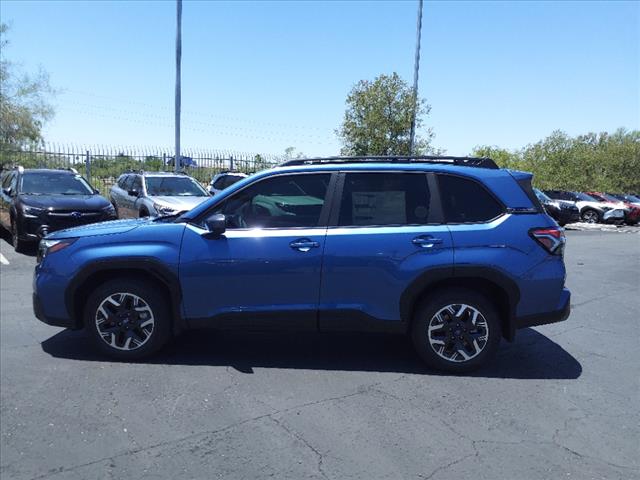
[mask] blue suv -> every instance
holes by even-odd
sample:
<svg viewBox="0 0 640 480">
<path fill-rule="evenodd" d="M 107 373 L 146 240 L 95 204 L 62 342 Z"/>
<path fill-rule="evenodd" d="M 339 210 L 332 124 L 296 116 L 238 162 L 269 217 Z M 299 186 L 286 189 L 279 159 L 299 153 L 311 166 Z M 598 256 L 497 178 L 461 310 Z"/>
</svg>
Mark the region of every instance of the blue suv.
<svg viewBox="0 0 640 480">
<path fill-rule="evenodd" d="M 451 372 L 471 371 L 487 361 L 497 350 L 501 338 L 511 341 L 519 328 L 565 320 L 569 316 L 570 292 L 565 288 L 564 231 L 544 212 L 531 187 L 532 174 L 500 169 L 489 159 L 458 157 L 337 157 L 294 161 L 248 177 L 191 210 L 170 216 L 107 222 L 55 232 L 40 242 L 34 281 L 33 303 L 36 317 L 50 325 L 87 330 L 97 348 L 116 359 L 133 360 L 153 354 L 185 328 L 197 328 L 318 331 L 366 331 L 409 334 L 419 355 L 433 368 Z"/>
</svg>

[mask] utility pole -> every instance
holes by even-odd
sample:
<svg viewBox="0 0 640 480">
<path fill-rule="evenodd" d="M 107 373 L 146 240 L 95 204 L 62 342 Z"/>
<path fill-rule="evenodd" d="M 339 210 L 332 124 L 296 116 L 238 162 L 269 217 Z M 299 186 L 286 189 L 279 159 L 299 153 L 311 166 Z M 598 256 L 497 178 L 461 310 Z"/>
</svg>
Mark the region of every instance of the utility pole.
<svg viewBox="0 0 640 480">
<path fill-rule="evenodd" d="M 415 145 L 415 133 L 418 97 L 418 85 L 419 71 L 420 55 L 421 33 L 422 20 L 423 0 L 418 0 L 417 29 L 416 48 L 415 52 L 414 71 L 413 96 L 413 110 L 411 124 L 409 154 L 413 156 Z"/>
<path fill-rule="evenodd" d="M 181 114 L 181 59 L 182 49 L 181 34 L 182 12 L 182 0 L 176 0 L 177 4 L 177 25 L 176 48 L 176 72 L 175 95 L 175 144 L 174 167 L 175 172 L 179 171 L 181 160 L 180 140 Z"/>
</svg>

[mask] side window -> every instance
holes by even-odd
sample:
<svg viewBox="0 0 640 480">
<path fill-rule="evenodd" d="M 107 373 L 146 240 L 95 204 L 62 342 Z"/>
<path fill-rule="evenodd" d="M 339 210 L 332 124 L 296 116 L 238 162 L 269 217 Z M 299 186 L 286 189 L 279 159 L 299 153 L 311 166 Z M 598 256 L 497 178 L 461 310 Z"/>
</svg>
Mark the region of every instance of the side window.
<svg viewBox="0 0 640 480">
<path fill-rule="evenodd" d="M 213 187 L 218 190 L 221 190 L 225 188 L 226 186 L 225 181 L 226 177 L 224 176 L 222 177 L 220 177 L 214 182 Z"/>
<path fill-rule="evenodd" d="M 426 173 L 390 173 L 346 173 L 341 202 L 338 222 L 339 226 L 373 226 L 396 225 L 423 225 L 429 223 L 429 214 L 430 198 Z"/>
<path fill-rule="evenodd" d="M 491 220 L 501 214 L 503 209 L 497 201 L 489 194 L 485 188 L 475 181 L 452 175 L 438 175 L 439 187 L 445 219 L 447 223 L 466 223 L 485 222 Z"/>
<path fill-rule="evenodd" d="M 14 172 L 13 173 L 9 175 L 10 179 L 9 181 L 9 185 L 14 193 L 13 194 L 17 193 L 18 189 L 17 190 L 18 178 L 18 174 Z"/>
<path fill-rule="evenodd" d="M 128 175 L 123 182 L 123 187 L 122 187 L 125 191 L 129 191 L 131 190 L 132 182 L 133 184 L 134 175 Z"/>
<path fill-rule="evenodd" d="M 130 190 L 135 190 L 139 192 L 143 191 L 142 190 L 142 184 L 141 177 L 138 175 L 132 175 L 133 179 L 131 185 Z"/>
<path fill-rule="evenodd" d="M 300 174 L 296 175 L 279 176 L 266 179 L 244 189 L 226 200 L 216 213 L 222 213 L 226 215 L 229 228 L 278 228 L 311 227 L 318 226 L 321 212 L 323 207 L 331 174 Z"/>
<path fill-rule="evenodd" d="M 12 179 L 14 175 L 13 172 L 6 172 L 3 174 L 1 187 L 4 189 L 9 187 L 11 183 L 11 179 Z"/>
<path fill-rule="evenodd" d="M 124 189 L 124 186 L 128 177 L 128 175 L 123 175 L 118 179 L 117 184 L 119 188 Z"/>
</svg>

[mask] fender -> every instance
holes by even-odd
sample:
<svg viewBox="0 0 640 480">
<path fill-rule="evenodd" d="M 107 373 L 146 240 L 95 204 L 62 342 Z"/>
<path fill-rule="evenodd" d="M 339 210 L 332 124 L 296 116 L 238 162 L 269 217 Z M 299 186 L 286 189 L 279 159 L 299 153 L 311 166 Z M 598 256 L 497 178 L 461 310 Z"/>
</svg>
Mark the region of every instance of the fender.
<svg viewBox="0 0 640 480">
<path fill-rule="evenodd" d="M 172 305 L 172 316 L 174 320 L 173 329 L 175 334 L 184 328 L 184 320 L 181 314 L 180 307 L 182 299 L 181 287 L 177 275 L 170 270 L 166 265 L 153 257 L 137 257 L 120 257 L 113 259 L 96 260 L 87 264 L 78 271 L 70 282 L 65 293 L 65 304 L 70 316 L 77 327 L 81 329 L 81 318 L 77 318 L 74 307 L 77 293 L 89 277 L 97 273 L 106 272 L 114 270 L 138 270 L 150 274 L 157 280 L 167 287 L 170 293 Z"/>
<path fill-rule="evenodd" d="M 451 281 L 467 279 L 472 280 L 486 280 L 496 285 L 506 293 L 508 301 L 508 311 L 505 319 L 507 323 L 504 333 L 507 340 L 514 340 L 516 327 L 516 307 L 520 298 L 520 292 L 518 286 L 509 276 L 497 269 L 485 266 L 475 265 L 465 265 L 446 268 L 439 268 L 429 269 L 420 274 L 404 291 L 400 299 L 400 310 L 402 322 L 408 325 L 411 321 L 412 311 L 416 301 L 425 290 L 443 281 Z"/>
</svg>

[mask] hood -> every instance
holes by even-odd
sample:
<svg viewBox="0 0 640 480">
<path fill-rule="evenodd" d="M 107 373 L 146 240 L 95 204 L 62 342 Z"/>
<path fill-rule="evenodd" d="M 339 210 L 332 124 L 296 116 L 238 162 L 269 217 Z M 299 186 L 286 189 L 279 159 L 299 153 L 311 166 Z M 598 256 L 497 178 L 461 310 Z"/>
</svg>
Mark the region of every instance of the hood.
<svg viewBox="0 0 640 480">
<path fill-rule="evenodd" d="M 108 200 L 102 196 L 97 194 L 91 195 L 32 195 L 20 194 L 20 200 L 24 205 L 51 210 L 65 210 L 88 211 L 95 211 L 103 209 L 109 205 Z"/>
<path fill-rule="evenodd" d="M 130 219 L 109 221 L 97 223 L 56 231 L 46 236 L 47 239 L 53 239 L 76 238 L 103 235 L 125 233 L 153 220 L 149 218 L 142 218 L 140 219 Z"/>
<path fill-rule="evenodd" d="M 148 198 L 154 202 L 167 206 L 177 211 L 188 211 L 207 200 L 208 200 L 212 197 L 206 196 L 152 196 Z"/>
</svg>

